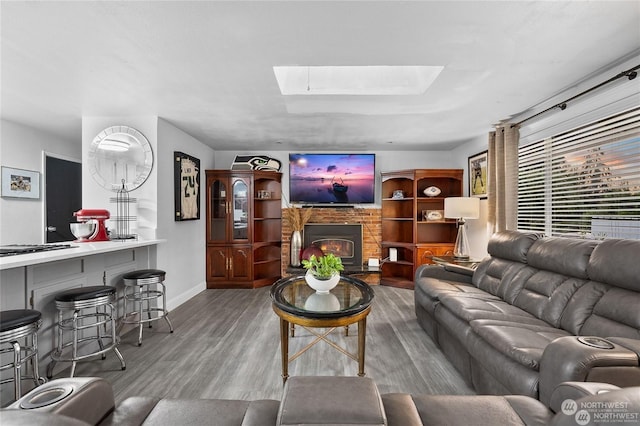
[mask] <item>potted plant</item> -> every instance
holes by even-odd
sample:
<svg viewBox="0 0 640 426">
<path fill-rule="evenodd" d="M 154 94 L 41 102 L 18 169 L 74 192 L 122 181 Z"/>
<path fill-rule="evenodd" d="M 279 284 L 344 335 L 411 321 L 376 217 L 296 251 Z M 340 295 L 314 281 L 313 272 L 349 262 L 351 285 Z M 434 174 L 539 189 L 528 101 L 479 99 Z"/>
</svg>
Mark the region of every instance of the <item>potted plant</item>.
<svg viewBox="0 0 640 426">
<path fill-rule="evenodd" d="M 317 257 L 312 254 L 308 260 L 302 260 L 303 267 L 308 270 L 305 276 L 306 283 L 319 293 L 327 293 L 338 284 L 340 277 L 340 271 L 344 271 L 344 266 L 342 265 L 341 258 L 330 253 Z"/>
</svg>

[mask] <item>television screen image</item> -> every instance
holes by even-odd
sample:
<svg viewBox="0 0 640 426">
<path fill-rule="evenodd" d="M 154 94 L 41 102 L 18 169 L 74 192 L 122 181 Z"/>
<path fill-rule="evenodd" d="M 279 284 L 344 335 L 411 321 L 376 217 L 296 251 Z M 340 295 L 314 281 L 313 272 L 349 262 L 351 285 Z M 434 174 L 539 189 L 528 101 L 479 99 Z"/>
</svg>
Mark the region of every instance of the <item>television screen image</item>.
<svg viewBox="0 0 640 426">
<path fill-rule="evenodd" d="M 289 154 L 290 174 L 289 178 L 290 202 L 295 203 L 323 204 L 328 203 L 344 204 L 375 203 L 375 154 Z"/>
</svg>

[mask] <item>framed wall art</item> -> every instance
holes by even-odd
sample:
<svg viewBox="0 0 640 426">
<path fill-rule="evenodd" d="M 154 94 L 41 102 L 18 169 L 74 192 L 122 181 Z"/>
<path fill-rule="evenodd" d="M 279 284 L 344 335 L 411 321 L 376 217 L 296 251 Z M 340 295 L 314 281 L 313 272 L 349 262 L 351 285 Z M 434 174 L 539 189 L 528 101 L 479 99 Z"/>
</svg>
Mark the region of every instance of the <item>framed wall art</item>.
<svg viewBox="0 0 640 426">
<path fill-rule="evenodd" d="M 175 151 L 174 154 L 174 171 L 175 191 L 174 195 L 175 207 L 175 221 L 197 220 L 200 219 L 200 160 L 187 154 Z"/>
<path fill-rule="evenodd" d="M 471 197 L 487 198 L 488 162 L 488 151 L 484 151 L 468 158 L 469 193 L 470 198 Z"/>
<path fill-rule="evenodd" d="M 1 197 L 7 197 L 29 199 L 40 199 L 40 172 L 1 166 Z"/>
</svg>

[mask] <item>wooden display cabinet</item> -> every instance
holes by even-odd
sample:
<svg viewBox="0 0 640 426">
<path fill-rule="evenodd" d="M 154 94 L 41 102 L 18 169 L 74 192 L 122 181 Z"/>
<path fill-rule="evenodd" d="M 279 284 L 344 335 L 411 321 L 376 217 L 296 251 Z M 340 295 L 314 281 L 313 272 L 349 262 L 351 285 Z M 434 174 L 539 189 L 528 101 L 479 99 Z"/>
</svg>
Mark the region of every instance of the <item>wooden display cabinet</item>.
<svg viewBox="0 0 640 426">
<path fill-rule="evenodd" d="M 254 288 L 270 285 L 281 277 L 281 173 L 261 171 L 206 170 L 207 219 L 206 226 L 207 239 L 206 274 L 207 288 Z"/>
<path fill-rule="evenodd" d="M 462 196 L 463 186 L 463 169 L 414 169 L 382 173 L 382 254 L 384 259 L 381 270 L 381 284 L 405 288 L 413 288 L 414 274 L 418 266 L 425 263 L 431 263 L 431 256 L 452 255 L 457 232 L 455 219 L 444 219 L 444 198 Z M 439 188 L 442 193 L 432 197 L 426 195 L 424 190 L 432 186 Z M 392 248 L 396 249 L 397 261 L 389 261 L 389 253 Z M 400 198 L 397 194 L 399 190 L 404 195 Z"/>
</svg>

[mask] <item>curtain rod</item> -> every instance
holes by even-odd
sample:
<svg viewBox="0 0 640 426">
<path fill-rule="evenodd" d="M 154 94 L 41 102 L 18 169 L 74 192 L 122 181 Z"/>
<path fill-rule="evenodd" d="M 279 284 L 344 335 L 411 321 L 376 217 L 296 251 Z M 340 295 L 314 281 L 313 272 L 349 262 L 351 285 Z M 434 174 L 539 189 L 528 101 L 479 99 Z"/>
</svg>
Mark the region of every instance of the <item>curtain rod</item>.
<svg viewBox="0 0 640 426">
<path fill-rule="evenodd" d="M 572 101 L 580 97 L 614 81 L 618 79 L 626 76 L 630 80 L 634 80 L 637 76 L 637 72 L 636 70 L 640 69 L 640 65 L 638 65 L 626 71 L 624 71 L 609 79 L 592 87 L 569 98 L 544 110 L 539 112 L 524 119 L 516 123 L 511 125 L 511 127 L 519 126 L 524 123 L 540 115 L 555 109 L 558 108 L 561 110 L 565 110 L 567 106 L 567 103 Z"/>
</svg>

